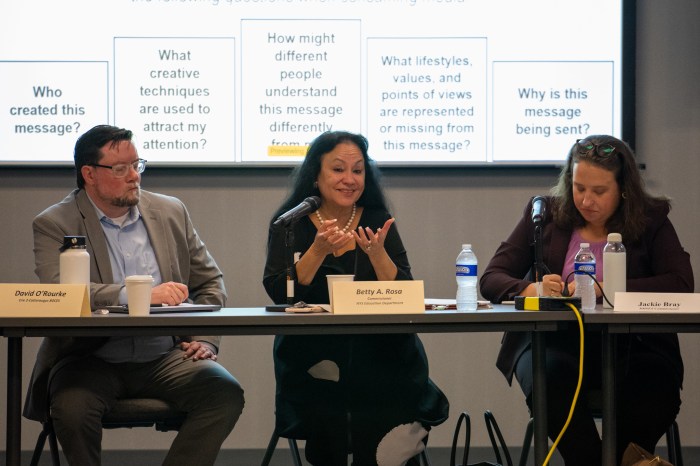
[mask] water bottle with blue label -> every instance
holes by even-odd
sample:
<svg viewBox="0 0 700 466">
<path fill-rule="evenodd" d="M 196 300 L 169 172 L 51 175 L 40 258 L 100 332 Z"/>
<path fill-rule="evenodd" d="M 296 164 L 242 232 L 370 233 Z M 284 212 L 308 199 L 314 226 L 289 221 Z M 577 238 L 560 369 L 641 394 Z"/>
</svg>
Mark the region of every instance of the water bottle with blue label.
<svg viewBox="0 0 700 466">
<path fill-rule="evenodd" d="M 575 283 L 576 284 L 574 296 L 581 298 L 582 310 L 591 310 L 595 308 L 596 300 L 595 285 L 592 276 L 596 276 L 596 260 L 589 243 L 581 243 L 580 248 L 574 259 Z"/>
<path fill-rule="evenodd" d="M 477 258 L 473 251 L 470 244 L 463 244 L 462 249 L 456 260 L 456 278 L 457 284 L 456 305 L 458 311 L 475 311 L 477 307 Z"/>
</svg>

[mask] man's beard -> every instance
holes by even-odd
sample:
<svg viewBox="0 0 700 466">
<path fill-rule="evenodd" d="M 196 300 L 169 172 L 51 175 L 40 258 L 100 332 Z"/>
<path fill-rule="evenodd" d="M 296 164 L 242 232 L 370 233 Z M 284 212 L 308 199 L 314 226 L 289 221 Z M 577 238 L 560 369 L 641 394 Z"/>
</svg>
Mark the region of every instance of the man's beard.
<svg viewBox="0 0 700 466">
<path fill-rule="evenodd" d="M 140 199 L 140 187 L 139 190 L 135 191 L 135 194 L 131 196 L 125 196 L 111 199 L 111 204 L 116 207 L 129 207 L 134 206 L 138 204 Z"/>
</svg>

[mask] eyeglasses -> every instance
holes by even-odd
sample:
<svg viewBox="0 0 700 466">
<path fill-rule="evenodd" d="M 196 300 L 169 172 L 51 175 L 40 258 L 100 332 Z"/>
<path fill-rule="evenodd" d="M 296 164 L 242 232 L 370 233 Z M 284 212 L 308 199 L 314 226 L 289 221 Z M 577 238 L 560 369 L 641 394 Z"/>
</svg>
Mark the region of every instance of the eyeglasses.
<svg viewBox="0 0 700 466">
<path fill-rule="evenodd" d="M 613 145 L 608 143 L 597 145 L 591 142 L 581 139 L 576 140 L 577 149 L 577 153 L 582 155 L 586 155 L 594 151 L 600 157 L 606 157 L 614 155 L 616 152 L 616 147 Z"/>
<path fill-rule="evenodd" d="M 139 159 L 131 163 L 124 163 L 112 165 L 105 165 L 94 163 L 88 165 L 96 167 L 111 169 L 114 177 L 118 178 L 125 177 L 128 173 L 130 168 L 133 168 L 139 174 L 145 172 L 146 164 L 147 160 L 139 158 Z"/>
</svg>

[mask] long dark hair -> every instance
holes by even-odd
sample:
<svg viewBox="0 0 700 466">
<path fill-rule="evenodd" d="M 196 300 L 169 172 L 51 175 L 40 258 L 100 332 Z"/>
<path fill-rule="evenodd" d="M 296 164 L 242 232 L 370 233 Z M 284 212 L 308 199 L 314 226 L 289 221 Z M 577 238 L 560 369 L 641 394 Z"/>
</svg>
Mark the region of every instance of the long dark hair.
<svg viewBox="0 0 700 466">
<path fill-rule="evenodd" d="M 665 204 L 671 207 L 667 198 L 651 196 L 646 190 L 633 152 L 629 145 L 613 136 L 605 135 L 592 135 L 574 144 L 570 149 L 567 160 L 560 173 L 557 185 L 550 190 L 555 199 L 553 208 L 554 222 L 562 229 L 585 227 L 586 222 L 574 205 L 572 183 L 574 163 L 585 161 L 613 173 L 619 187 L 621 198 L 617 209 L 608 220 L 606 226 L 608 232 L 621 232 L 624 241 L 633 241 L 639 238 L 644 230 L 646 222 L 646 212 L 651 207 Z M 614 149 L 609 153 L 601 155 L 596 148 L 609 144 Z M 582 151 L 580 147 L 586 144 L 594 145 L 591 151 Z"/>
<path fill-rule="evenodd" d="M 295 168 L 291 175 L 293 182 L 290 194 L 273 215 L 273 220 L 283 213 L 294 207 L 310 196 L 320 196 L 320 192 L 315 183 L 320 172 L 322 156 L 332 151 L 339 143 L 351 143 L 358 147 L 362 154 L 365 166 L 365 185 L 363 193 L 357 201 L 357 205 L 369 208 L 379 208 L 388 210 L 387 202 L 380 185 L 381 174 L 376 164 L 368 155 L 368 141 L 363 135 L 343 131 L 323 132 L 312 142 L 302 164 Z"/>
</svg>

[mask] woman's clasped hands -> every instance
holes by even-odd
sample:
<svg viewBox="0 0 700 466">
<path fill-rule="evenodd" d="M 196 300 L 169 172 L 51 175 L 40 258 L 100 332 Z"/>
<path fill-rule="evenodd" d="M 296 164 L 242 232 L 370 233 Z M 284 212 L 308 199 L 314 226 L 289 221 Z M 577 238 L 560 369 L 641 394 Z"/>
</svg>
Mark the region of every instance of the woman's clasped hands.
<svg viewBox="0 0 700 466">
<path fill-rule="evenodd" d="M 352 234 L 343 230 L 337 226 L 337 219 L 333 219 L 329 220 L 325 220 L 320 226 L 315 237 L 313 245 L 317 250 L 325 255 L 333 253 L 345 249 L 352 240 Z"/>
</svg>

